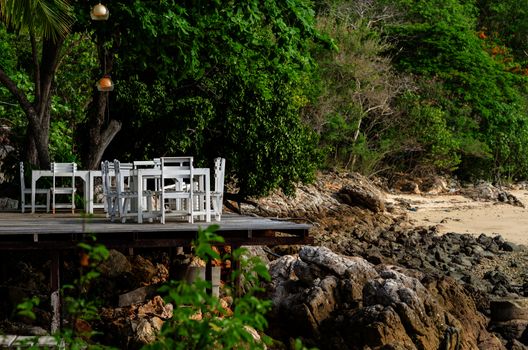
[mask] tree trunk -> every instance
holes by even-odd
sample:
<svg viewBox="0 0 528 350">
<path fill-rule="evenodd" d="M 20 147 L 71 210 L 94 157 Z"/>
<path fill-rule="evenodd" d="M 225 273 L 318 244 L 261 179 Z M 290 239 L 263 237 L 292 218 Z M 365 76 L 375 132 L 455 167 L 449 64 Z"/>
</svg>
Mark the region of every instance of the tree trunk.
<svg viewBox="0 0 528 350">
<path fill-rule="evenodd" d="M 122 126 L 121 122 L 110 118 L 108 111 L 109 92 L 100 92 L 94 89 L 92 102 L 89 108 L 87 122 L 84 128 L 86 132 L 82 135 L 84 144 L 88 147 L 84 147 L 85 153 L 82 155 L 83 163 L 88 169 L 99 169 L 104 152 L 117 133 L 119 132 Z M 104 48 L 104 41 L 99 39 L 97 43 L 99 60 L 101 65 L 104 69 L 104 74 L 108 74 L 112 71 L 113 63 L 113 51 L 117 50 L 119 43 L 118 38 L 114 38 L 112 50 L 108 51 Z"/>
<path fill-rule="evenodd" d="M 34 79 L 39 80 L 34 82 L 36 94 L 34 102 L 30 102 L 25 92 L 19 89 L 11 78 L 5 74 L 5 72 L 0 66 L 0 83 L 6 87 L 17 99 L 21 107 L 24 111 L 28 120 L 26 140 L 25 160 L 42 168 L 49 168 L 50 162 L 48 144 L 49 140 L 50 112 L 53 79 L 56 72 L 59 53 L 65 38 L 59 38 L 55 40 L 44 40 L 42 48 L 41 64 L 35 68 L 40 70 L 39 74 L 35 74 Z M 32 45 L 32 50 L 38 50 L 37 45 Z M 35 51 L 32 56 L 36 57 Z"/>
<path fill-rule="evenodd" d="M 98 169 L 104 152 L 111 141 L 121 128 L 121 123 L 116 120 L 110 120 L 105 126 L 105 114 L 108 102 L 109 92 L 100 92 L 94 89 L 94 97 L 92 105 L 89 111 L 89 115 L 86 126 L 88 139 L 83 140 L 89 146 L 84 148 L 88 151 L 83 158 L 85 166 L 89 169 Z"/>
</svg>

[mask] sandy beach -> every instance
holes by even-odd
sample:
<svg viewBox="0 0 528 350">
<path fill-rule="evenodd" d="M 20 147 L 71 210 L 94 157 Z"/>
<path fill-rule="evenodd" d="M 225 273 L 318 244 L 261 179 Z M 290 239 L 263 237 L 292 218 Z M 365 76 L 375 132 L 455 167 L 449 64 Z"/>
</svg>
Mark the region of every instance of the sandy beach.
<svg viewBox="0 0 528 350">
<path fill-rule="evenodd" d="M 389 202 L 396 204 L 405 202 L 409 217 L 415 225 L 436 226 L 441 234 L 451 232 L 472 234 L 477 236 L 482 233 L 494 236 L 499 234 L 507 240 L 519 244 L 528 245 L 528 190 L 513 190 L 509 192 L 518 198 L 527 208 L 501 203 L 478 201 L 459 195 L 425 195 L 389 194 Z"/>
</svg>

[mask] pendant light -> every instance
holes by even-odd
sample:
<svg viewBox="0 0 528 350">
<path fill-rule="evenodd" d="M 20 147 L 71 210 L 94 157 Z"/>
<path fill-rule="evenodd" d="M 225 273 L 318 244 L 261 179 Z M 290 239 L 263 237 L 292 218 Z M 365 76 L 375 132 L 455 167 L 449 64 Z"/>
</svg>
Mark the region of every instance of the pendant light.
<svg viewBox="0 0 528 350">
<path fill-rule="evenodd" d="M 113 91 L 114 87 L 114 85 L 110 77 L 111 76 L 107 74 L 103 76 L 96 84 L 98 91 Z"/>
<path fill-rule="evenodd" d="M 93 7 L 90 13 L 92 21 L 93 20 L 99 21 L 106 20 L 107 20 L 109 16 L 109 11 L 107 7 L 100 3 L 99 3 Z"/>
</svg>

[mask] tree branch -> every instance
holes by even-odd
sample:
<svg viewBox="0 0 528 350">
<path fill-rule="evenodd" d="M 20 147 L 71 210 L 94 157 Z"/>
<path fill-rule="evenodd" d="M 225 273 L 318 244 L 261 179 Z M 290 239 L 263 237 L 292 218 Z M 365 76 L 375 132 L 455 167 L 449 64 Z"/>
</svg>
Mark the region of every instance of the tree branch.
<svg viewBox="0 0 528 350">
<path fill-rule="evenodd" d="M 36 41 L 33 30 L 32 30 L 30 34 L 30 38 L 32 51 L 32 57 L 35 71 L 34 72 L 35 97 L 35 101 L 40 101 L 41 97 L 41 87 L 40 70 L 40 66 L 38 58 L 38 49 Z"/>
<path fill-rule="evenodd" d="M 10 77 L 5 74 L 4 70 L 0 66 L 0 83 L 6 87 L 15 97 L 26 114 L 28 116 L 36 117 L 35 110 L 25 94 L 17 87 L 15 83 Z"/>
</svg>

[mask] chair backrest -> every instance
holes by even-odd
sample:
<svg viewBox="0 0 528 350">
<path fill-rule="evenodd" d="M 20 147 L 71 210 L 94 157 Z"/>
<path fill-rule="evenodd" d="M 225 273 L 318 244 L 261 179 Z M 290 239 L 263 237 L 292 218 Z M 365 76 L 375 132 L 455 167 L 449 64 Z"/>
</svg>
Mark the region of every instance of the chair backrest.
<svg viewBox="0 0 528 350">
<path fill-rule="evenodd" d="M 24 195 L 25 189 L 25 185 L 24 168 L 24 163 L 22 162 L 20 162 L 20 179 L 21 193 L 23 197 Z"/>
<path fill-rule="evenodd" d="M 51 164 L 51 171 L 54 173 L 73 173 L 77 171 L 77 164 L 75 163 L 58 163 L 54 162 L 52 163 Z"/>
<path fill-rule="evenodd" d="M 66 185 L 68 186 L 64 188 L 75 188 L 75 173 L 77 170 L 77 164 L 75 163 L 58 163 L 55 162 L 51 163 L 51 170 L 53 174 L 53 188 L 56 188 L 56 174 L 60 173 L 62 178 L 63 177 L 65 176 L 61 174 L 71 174 L 71 185 Z"/>
<path fill-rule="evenodd" d="M 192 179 L 193 167 L 193 156 L 183 156 L 181 157 L 160 157 L 161 165 L 161 186 L 164 190 L 170 187 L 166 187 L 168 179 L 169 184 L 172 180 L 174 182 L 170 185 L 176 186 L 171 189 L 178 191 L 183 190 L 185 185 L 182 178 L 176 178 L 170 175 L 171 170 L 175 170 L 180 171 L 180 170 L 187 171 L 185 175 Z M 191 180 L 189 180 L 189 185 L 191 184 Z"/>
<path fill-rule="evenodd" d="M 183 169 L 188 169 L 193 167 L 193 157 L 191 156 L 182 156 L 180 157 L 161 157 L 160 160 L 163 168 L 164 167 L 179 167 Z"/>
<path fill-rule="evenodd" d="M 215 161 L 214 168 L 214 192 L 221 193 L 225 192 L 224 191 L 225 166 L 226 161 L 225 158 L 222 158 L 218 157 L 220 158 L 215 158 L 214 163 Z"/>
<path fill-rule="evenodd" d="M 119 160 L 115 159 L 113 165 L 114 163 L 115 180 L 116 190 L 118 194 L 119 194 L 125 191 L 125 185 L 124 178 L 129 176 L 129 170 L 131 170 L 133 166 L 131 163 L 121 163 Z"/>
<path fill-rule="evenodd" d="M 109 163 L 107 160 L 101 162 L 102 183 L 103 191 L 103 193 L 106 197 L 110 191 L 111 184 L 109 167 Z M 113 165 L 112 163 L 112 167 L 113 169 Z"/>
<path fill-rule="evenodd" d="M 161 164 L 160 165 L 160 160 L 158 157 L 158 159 L 139 161 L 133 161 L 133 167 L 134 169 L 145 168 L 159 168 Z"/>
</svg>

